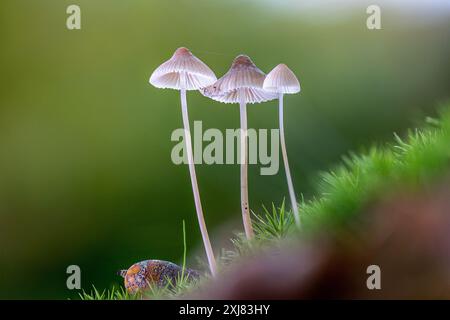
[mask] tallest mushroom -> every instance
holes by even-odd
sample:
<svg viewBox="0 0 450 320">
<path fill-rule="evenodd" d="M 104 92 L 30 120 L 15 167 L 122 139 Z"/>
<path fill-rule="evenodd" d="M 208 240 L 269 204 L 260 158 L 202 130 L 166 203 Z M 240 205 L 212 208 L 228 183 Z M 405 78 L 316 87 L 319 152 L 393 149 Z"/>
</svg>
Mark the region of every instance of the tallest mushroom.
<svg viewBox="0 0 450 320">
<path fill-rule="evenodd" d="M 216 264 L 214 255 L 209 238 L 203 214 L 193 157 L 191 136 L 186 95 L 186 90 L 197 90 L 207 86 L 215 82 L 217 78 L 212 70 L 205 64 L 191 53 L 187 48 L 181 47 L 176 50 L 172 57 L 157 68 L 151 76 L 149 82 L 154 86 L 158 88 L 166 88 L 180 90 L 181 99 L 182 117 L 183 119 L 187 157 L 193 192 L 197 216 L 204 245 L 211 273 L 214 277 L 216 274 Z"/>
<path fill-rule="evenodd" d="M 240 153 L 241 157 L 240 161 L 241 169 L 241 208 L 245 232 L 247 239 L 252 239 L 254 234 L 251 222 L 248 194 L 248 149 L 247 118 L 246 103 L 254 104 L 276 99 L 277 95 L 263 90 L 263 86 L 265 75 L 252 61 L 247 55 L 239 55 L 234 60 L 231 67 L 227 73 L 213 84 L 201 90 L 204 95 L 214 100 L 224 103 L 239 103 L 240 109 L 240 123 L 241 127 L 240 136 Z"/>
</svg>

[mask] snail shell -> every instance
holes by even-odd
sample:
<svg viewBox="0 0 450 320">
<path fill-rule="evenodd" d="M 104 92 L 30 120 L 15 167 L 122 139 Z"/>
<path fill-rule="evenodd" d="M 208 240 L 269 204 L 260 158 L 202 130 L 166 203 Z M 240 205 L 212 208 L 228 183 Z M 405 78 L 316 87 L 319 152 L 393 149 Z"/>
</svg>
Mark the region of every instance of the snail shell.
<svg viewBox="0 0 450 320">
<path fill-rule="evenodd" d="M 158 287 L 163 287 L 167 285 L 169 281 L 173 284 L 176 284 L 177 278 L 181 275 L 182 271 L 181 267 L 171 262 L 159 260 L 146 260 L 134 264 L 126 270 L 121 270 L 117 273 L 124 278 L 124 283 L 126 288 L 129 293 L 134 294 L 139 291 L 147 289 L 151 285 L 155 285 Z M 191 279 L 199 279 L 199 273 L 194 270 L 185 268 L 185 275 Z"/>
</svg>

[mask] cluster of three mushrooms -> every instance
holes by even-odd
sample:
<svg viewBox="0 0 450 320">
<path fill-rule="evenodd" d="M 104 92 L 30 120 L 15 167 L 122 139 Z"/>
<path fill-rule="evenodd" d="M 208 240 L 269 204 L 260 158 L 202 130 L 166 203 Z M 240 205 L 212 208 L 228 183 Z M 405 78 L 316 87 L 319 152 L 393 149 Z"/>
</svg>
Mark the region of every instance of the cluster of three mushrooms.
<svg viewBox="0 0 450 320">
<path fill-rule="evenodd" d="M 170 59 L 157 68 L 150 77 L 150 83 L 158 88 L 167 88 L 180 90 L 181 96 L 181 102 L 187 157 L 198 220 L 209 265 L 212 275 L 216 275 L 217 269 L 204 218 L 197 182 L 192 150 L 192 145 L 187 106 L 186 95 L 186 90 L 200 90 L 203 95 L 217 101 L 225 103 L 239 103 L 241 128 L 240 140 L 241 188 L 241 207 L 245 232 L 248 239 L 254 237 L 249 208 L 247 174 L 248 154 L 247 121 L 246 103 L 260 103 L 278 98 L 280 113 L 280 139 L 291 201 L 297 226 L 300 223 L 295 195 L 289 169 L 284 137 L 283 120 L 283 94 L 300 92 L 300 86 L 296 77 L 285 65 L 281 64 L 271 71 L 266 77 L 264 73 L 256 67 L 249 57 L 241 55 L 234 60 L 230 69 L 219 81 L 212 70 L 185 48 L 178 48 Z"/>
</svg>

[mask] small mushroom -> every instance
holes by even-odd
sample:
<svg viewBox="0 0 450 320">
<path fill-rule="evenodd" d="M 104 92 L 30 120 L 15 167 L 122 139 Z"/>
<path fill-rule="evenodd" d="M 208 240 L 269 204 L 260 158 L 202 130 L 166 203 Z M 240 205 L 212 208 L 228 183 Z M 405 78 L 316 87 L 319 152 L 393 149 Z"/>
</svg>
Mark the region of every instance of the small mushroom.
<svg viewBox="0 0 450 320">
<path fill-rule="evenodd" d="M 215 82 L 217 78 L 212 70 L 205 64 L 191 53 L 187 48 L 182 47 L 177 49 L 171 58 L 159 66 L 152 74 L 149 81 L 152 85 L 158 88 L 166 88 L 180 90 L 181 100 L 182 116 L 183 120 L 187 157 L 197 216 L 204 245 L 211 273 L 214 277 L 216 274 L 216 262 L 208 234 L 204 218 L 198 186 L 194 163 L 191 138 L 186 95 L 186 90 L 198 90 Z"/>
<path fill-rule="evenodd" d="M 280 139 L 285 170 L 292 208 L 297 226 L 300 226 L 300 221 L 297 202 L 290 172 L 286 148 L 284 131 L 283 108 L 283 98 L 284 94 L 292 94 L 300 92 L 300 84 L 294 73 L 284 64 L 278 64 L 266 77 L 263 86 L 264 90 L 278 94 L 279 106 L 279 121 Z"/>
<path fill-rule="evenodd" d="M 259 103 L 275 99 L 278 95 L 262 90 L 265 74 L 259 69 L 256 66 L 248 56 L 244 55 L 239 55 L 234 60 L 231 67 L 227 73 L 213 84 L 205 88 L 201 91 L 205 96 L 217 101 L 224 103 L 239 103 L 240 107 L 240 118 L 241 132 L 240 136 L 241 172 L 241 207 L 245 232 L 247 239 L 251 239 L 254 235 L 249 211 L 248 188 L 248 150 L 247 127 L 247 118 L 246 103 Z"/>
<path fill-rule="evenodd" d="M 171 262 L 159 260 L 146 260 L 134 264 L 126 270 L 119 270 L 117 274 L 124 278 L 124 283 L 125 287 L 130 294 L 135 294 L 149 288 L 150 285 L 154 285 L 161 288 L 165 287 L 169 282 L 174 286 L 183 272 L 181 267 Z M 199 278 L 199 274 L 197 271 L 190 269 L 185 269 L 184 273 L 188 279 L 194 280 Z"/>
</svg>

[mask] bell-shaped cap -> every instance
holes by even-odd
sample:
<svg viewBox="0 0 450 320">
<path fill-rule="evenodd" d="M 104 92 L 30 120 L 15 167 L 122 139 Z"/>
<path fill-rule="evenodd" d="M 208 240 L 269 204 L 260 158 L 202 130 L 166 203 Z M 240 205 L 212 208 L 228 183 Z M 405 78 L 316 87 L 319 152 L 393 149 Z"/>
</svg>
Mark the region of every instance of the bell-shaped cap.
<svg viewBox="0 0 450 320">
<path fill-rule="evenodd" d="M 239 55 L 233 62 L 231 67 L 227 73 L 213 84 L 201 90 L 201 93 L 205 96 L 217 101 L 225 103 L 240 103 L 240 94 L 243 94 L 244 101 L 247 103 L 258 103 L 271 100 L 277 98 L 276 94 L 270 92 L 264 91 L 262 87 L 264 82 L 265 74 L 259 69 L 255 65 L 247 55 Z"/>
<path fill-rule="evenodd" d="M 187 48 L 182 47 L 177 49 L 171 58 L 159 66 L 152 74 L 150 78 L 149 83 L 158 88 L 167 88 L 179 90 L 183 88 L 187 90 L 196 90 L 205 87 L 214 83 L 217 79 L 213 71 L 204 63 L 190 52 Z"/>
<path fill-rule="evenodd" d="M 266 77 L 263 86 L 264 90 L 272 92 L 287 94 L 291 94 L 300 92 L 300 84 L 297 78 L 293 72 L 284 64 L 278 64 Z"/>
</svg>

